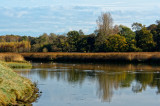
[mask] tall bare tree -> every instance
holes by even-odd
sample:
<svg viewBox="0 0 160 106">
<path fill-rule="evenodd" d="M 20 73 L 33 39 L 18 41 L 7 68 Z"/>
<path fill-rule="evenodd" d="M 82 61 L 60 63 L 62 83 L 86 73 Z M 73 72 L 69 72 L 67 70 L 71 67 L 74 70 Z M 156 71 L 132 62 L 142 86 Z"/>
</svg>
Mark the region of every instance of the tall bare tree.
<svg viewBox="0 0 160 106">
<path fill-rule="evenodd" d="M 97 23 L 98 29 L 95 31 L 99 32 L 97 34 L 95 43 L 96 47 L 96 51 L 102 51 L 103 53 L 104 44 L 107 38 L 107 36 L 111 35 L 113 32 L 113 20 L 110 13 L 108 12 L 104 12 L 106 13 L 101 13 L 101 14 L 96 21 Z"/>
<path fill-rule="evenodd" d="M 97 22 L 98 30 L 101 36 L 107 36 L 111 34 L 112 34 L 113 24 L 113 20 L 111 14 L 108 12 L 104 12 L 106 13 L 101 13 L 101 14 L 98 18 L 96 22 Z"/>
</svg>

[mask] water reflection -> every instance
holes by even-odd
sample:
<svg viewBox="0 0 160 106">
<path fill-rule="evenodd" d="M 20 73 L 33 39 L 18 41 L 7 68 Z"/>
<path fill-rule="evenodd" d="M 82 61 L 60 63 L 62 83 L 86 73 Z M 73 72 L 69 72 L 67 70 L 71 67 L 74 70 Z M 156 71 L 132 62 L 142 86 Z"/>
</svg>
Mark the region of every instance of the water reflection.
<svg viewBox="0 0 160 106">
<path fill-rule="evenodd" d="M 96 82 L 97 92 L 97 96 L 104 102 L 111 102 L 115 90 L 126 88 L 130 88 L 130 91 L 131 89 L 133 93 L 140 93 L 146 90 L 148 86 L 149 87 L 152 88 L 157 89 L 156 94 L 160 94 L 160 75 L 159 70 L 160 72 L 160 66 L 154 66 L 154 67 L 146 65 L 131 65 L 133 64 L 124 65 L 102 64 L 70 64 L 50 63 L 42 63 L 44 64 L 37 63 L 33 63 L 33 69 L 29 70 L 16 70 L 16 72 L 24 76 L 32 75 L 33 76 L 37 76 L 42 80 L 44 81 L 48 79 L 48 78 L 53 79 L 57 78 L 57 81 L 63 81 L 64 83 L 75 84 L 83 85 L 85 82 L 87 80 L 91 82 Z"/>
</svg>

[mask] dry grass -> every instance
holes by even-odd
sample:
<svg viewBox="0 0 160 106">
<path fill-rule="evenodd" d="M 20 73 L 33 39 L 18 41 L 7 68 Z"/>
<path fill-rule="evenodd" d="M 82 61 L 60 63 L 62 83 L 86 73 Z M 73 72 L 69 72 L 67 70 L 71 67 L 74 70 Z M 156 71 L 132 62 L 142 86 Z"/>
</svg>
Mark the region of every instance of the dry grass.
<svg viewBox="0 0 160 106">
<path fill-rule="evenodd" d="M 15 53 L 0 53 L 0 61 L 6 62 L 5 65 L 6 63 L 8 67 L 9 66 L 11 68 L 31 68 L 32 66 L 29 62 L 25 61 L 24 57 L 22 55 Z"/>
<path fill-rule="evenodd" d="M 43 61 L 41 60 L 52 61 L 66 61 L 73 62 L 71 61 L 86 62 L 112 62 L 110 61 L 119 62 L 147 62 L 145 61 L 155 62 L 160 61 L 160 52 L 130 52 L 120 53 L 116 52 L 104 53 L 65 53 L 59 52 L 61 53 L 56 52 L 58 53 L 21 53 L 22 56 L 24 56 L 24 58 L 32 60 L 36 60 Z"/>
<path fill-rule="evenodd" d="M 15 53 L 0 53 L 0 59 L 1 61 L 12 62 L 18 62 L 25 61 L 25 60 L 22 55 Z"/>
</svg>

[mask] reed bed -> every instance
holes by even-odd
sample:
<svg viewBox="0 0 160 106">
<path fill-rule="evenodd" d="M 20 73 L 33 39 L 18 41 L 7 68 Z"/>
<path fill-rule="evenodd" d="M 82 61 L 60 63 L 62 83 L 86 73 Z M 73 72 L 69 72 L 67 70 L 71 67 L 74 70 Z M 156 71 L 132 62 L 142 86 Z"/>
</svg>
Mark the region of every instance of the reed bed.
<svg viewBox="0 0 160 106">
<path fill-rule="evenodd" d="M 67 53 L 57 52 L 53 53 L 54 52 L 50 53 L 21 53 L 22 56 L 26 59 L 30 60 L 45 61 L 50 61 L 73 62 L 159 62 L 160 60 L 160 52 L 128 52 L 120 53 L 116 52 L 104 53 Z"/>
<path fill-rule="evenodd" d="M 0 53 L 0 59 L 1 61 L 10 62 L 21 62 L 25 61 L 25 60 L 22 55 L 15 53 Z"/>
<path fill-rule="evenodd" d="M 32 68 L 32 67 L 31 63 L 27 62 L 22 55 L 15 53 L 0 53 L 0 59 L 1 63 L 4 62 L 5 62 L 5 64 L 11 68 Z"/>
</svg>

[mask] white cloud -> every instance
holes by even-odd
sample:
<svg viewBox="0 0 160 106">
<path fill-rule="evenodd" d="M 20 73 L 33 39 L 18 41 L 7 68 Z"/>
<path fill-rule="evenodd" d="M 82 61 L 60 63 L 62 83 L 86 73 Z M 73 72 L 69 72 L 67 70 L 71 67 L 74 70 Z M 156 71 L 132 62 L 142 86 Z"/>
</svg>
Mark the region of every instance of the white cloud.
<svg viewBox="0 0 160 106">
<path fill-rule="evenodd" d="M 21 11 L 17 13 L 16 14 L 18 18 L 19 18 L 23 16 L 28 14 L 28 12 L 26 11 Z"/>
<path fill-rule="evenodd" d="M 63 0 L 58 1 L 56 0 L 33 0 L 25 1 L 27 0 L 22 0 L 18 3 L 17 0 L 13 0 L 9 2 L 11 3 L 4 1 L 4 2 L 0 4 L 0 15 L 1 19 L 0 21 L 1 25 L 0 26 L 0 30 L 11 32 L 26 31 L 40 32 L 44 32 L 51 33 L 49 32 L 61 33 L 66 32 L 70 30 L 77 30 L 82 29 L 86 33 L 92 33 L 94 30 L 96 26 L 96 18 L 104 11 L 110 11 L 114 19 L 114 23 L 117 24 L 123 24 L 129 26 L 134 22 L 140 22 L 148 25 L 152 23 L 156 20 L 160 18 L 160 13 L 156 10 L 160 9 L 160 1 L 156 0 L 155 0 L 156 2 L 147 1 L 141 0 L 143 1 L 135 0 L 136 1 L 120 0 L 123 2 L 119 2 L 119 0 L 115 0 L 111 2 L 110 0 L 103 0 L 99 1 L 95 0 L 90 1 L 88 0 L 67 0 L 69 1 Z"/>
<path fill-rule="evenodd" d="M 3 9 L 4 11 L 3 10 L 4 15 L 8 16 L 9 17 L 15 17 L 19 18 L 23 16 L 28 14 L 28 11 L 18 11 L 14 9 L 8 9 L 10 8 L 6 9 L 7 8 Z"/>
</svg>

